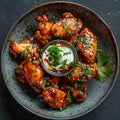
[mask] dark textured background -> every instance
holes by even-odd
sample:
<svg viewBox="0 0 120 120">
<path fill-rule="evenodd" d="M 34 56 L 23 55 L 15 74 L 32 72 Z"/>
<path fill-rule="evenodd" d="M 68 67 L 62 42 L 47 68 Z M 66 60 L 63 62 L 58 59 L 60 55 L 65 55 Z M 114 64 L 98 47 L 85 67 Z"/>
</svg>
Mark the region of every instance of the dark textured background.
<svg viewBox="0 0 120 120">
<path fill-rule="evenodd" d="M 52 1 L 54 0 L 0 0 L 0 51 L 1 53 L 2 46 L 6 37 L 7 34 L 11 27 L 15 22 L 22 15 L 27 11 L 37 5 L 45 2 Z M 70 0 L 84 5 L 90 8 L 103 18 L 107 23 L 109 25 L 115 36 L 118 44 L 118 47 L 120 47 L 120 0 Z M 80 118 L 75 119 L 78 120 L 120 120 L 120 79 L 119 81 L 120 75 L 120 71 L 115 85 L 108 97 L 105 99 L 103 103 L 94 110 L 86 115 Z M 8 90 L 7 89 L 2 76 L 1 69 L 0 72 L 0 120 L 39 120 L 41 119 L 28 112 L 19 105 L 10 94 Z"/>
</svg>

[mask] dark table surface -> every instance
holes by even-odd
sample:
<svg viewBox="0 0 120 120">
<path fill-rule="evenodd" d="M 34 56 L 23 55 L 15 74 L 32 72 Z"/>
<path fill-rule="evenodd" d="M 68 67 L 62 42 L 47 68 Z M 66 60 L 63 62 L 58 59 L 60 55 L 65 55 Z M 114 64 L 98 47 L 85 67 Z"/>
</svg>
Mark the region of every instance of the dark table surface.
<svg viewBox="0 0 120 120">
<path fill-rule="evenodd" d="M 14 22 L 19 19 L 20 16 L 30 9 L 39 4 L 50 1 L 54 1 L 52 0 L 0 0 L 0 53 L 7 34 Z M 115 36 L 118 44 L 118 47 L 120 47 L 120 0 L 70 0 L 84 5 L 92 9 L 93 10 L 105 20 L 108 25 L 109 25 Z M 103 103 L 99 105 L 96 109 L 84 116 L 80 118 L 75 119 L 78 120 L 120 120 L 120 79 L 119 81 L 120 76 L 120 72 L 119 72 L 116 83 L 109 95 L 103 102 Z M 1 71 L 0 69 L 0 120 L 39 120 L 40 118 L 30 113 L 21 107 L 14 99 L 10 94 L 4 82 Z"/>
</svg>

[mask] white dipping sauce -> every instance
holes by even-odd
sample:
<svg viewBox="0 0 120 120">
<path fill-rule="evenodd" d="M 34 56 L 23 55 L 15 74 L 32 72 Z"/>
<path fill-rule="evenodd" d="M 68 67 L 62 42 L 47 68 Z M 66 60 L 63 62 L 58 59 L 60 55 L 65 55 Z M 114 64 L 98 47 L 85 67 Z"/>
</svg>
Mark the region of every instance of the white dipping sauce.
<svg viewBox="0 0 120 120">
<path fill-rule="evenodd" d="M 60 44 L 56 44 L 59 49 L 61 50 L 60 53 L 62 57 L 61 56 L 60 63 L 62 63 L 56 66 L 52 66 L 54 69 L 59 70 L 63 70 L 59 67 L 62 66 L 64 60 L 65 61 L 66 59 L 66 65 L 71 63 L 74 62 L 74 55 L 72 50 L 70 50 L 72 49 L 67 46 L 62 45 Z M 48 60 L 49 54 L 48 49 L 54 45 L 49 45 L 45 51 L 43 52 L 42 59 L 44 64 L 47 69 L 49 69 L 51 67 L 48 62 Z"/>
</svg>

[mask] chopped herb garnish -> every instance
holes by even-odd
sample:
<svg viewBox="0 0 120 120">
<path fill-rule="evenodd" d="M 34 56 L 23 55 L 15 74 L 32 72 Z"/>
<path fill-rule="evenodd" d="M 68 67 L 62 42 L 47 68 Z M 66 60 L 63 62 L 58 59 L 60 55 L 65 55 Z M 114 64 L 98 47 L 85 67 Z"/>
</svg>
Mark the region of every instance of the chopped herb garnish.
<svg viewBox="0 0 120 120">
<path fill-rule="evenodd" d="M 35 51 L 39 54 L 41 54 L 41 50 L 39 49 L 38 49 Z"/>
<path fill-rule="evenodd" d="M 36 61 L 34 61 L 31 63 L 36 64 Z"/>
<path fill-rule="evenodd" d="M 31 42 L 29 43 L 34 43 L 34 38 L 32 36 L 29 41 Z"/>
<path fill-rule="evenodd" d="M 39 34 L 37 38 L 40 39 L 43 37 L 40 35 Z"/>
<path fill-rule="evenodd" d="M 66 108 L 64 107 L 60 107 L 59 110 L 62 111 Z"/>
<path fill-rule="evenodd" d="M 79 48 L 77 47 L 75 47 L 76 51 L 79 51 Z"/>
<path fill-rule="evenodd" d="M 32 32 L 34 35 L 35 31 L 35 27 L 32 23 L 28 23 L 26 27 L 26 31 L 28 32 Z"/>
<path fill-rule="evenodd" d="M 68 59 L 64 60 L 59 68 L 60 69 L 66 69 L 67 60 Z"/>
<path fill-rule="evenodd" d="M 61 52 L 60 54 L 61 50 L 57 45 L 52 45 L 52 46 L 48 48 L 49 55 L 48 58 L 49 64 L 56 66 L 60 64 L 60 60 L 62 56 Z"/>
<path fill-rule="evenodd" d="M 67 28 L 65 29 L 68 35 L 72 35 L 72 32 L 71 32 L 69 27 L 65 27 Z"/>
<path fill-rule="evenodd" d="M 23 70 L 22 66 L 18 66 L 17 68 L 19 69 L 21 75 L 22 73 L 23 75 Z"/>
<path fill-rule="evenodd" d="M 57 85 L 53 82 L 47 82 L 47 78 L 45 81 L 44 79 L 44 82 L 42 86 L 42 89 L 45 89 L 50 86 L 54 86 L 53 87 Z"/>
<path fill-rule="evenodd" d="M 54 36 L 59 37 L 60 37 L 60 33 L 59 35 L 58 33 Z"/>
<path fill-rule="evenodd" d="M 83 95 L 83 92 L 81 90 L 79 91 L 80 95 Z"/>
<path fill-rule="evenodd" d="M 86 37 L 86 35 L 83 35 L 80 39 L 80 43 L 85 45 L 85 48 L 83 48 L 87 50 L 89 47 L 94 47 L 93 44 L 90 43 L 90 38 Z"/>
<path fill-rule="evenodd" d="M 76 65 L 75 62 L 70 62 L 69 65 L 71 66 L 75 66 Z"/>
<path fill-rule="evenodd" d="M 79 26 L 80 24 L 78 21 L 75 25 L 75 26 Z"/>
<path fill-rule="evenodd" d="M 15 41 L 16 40 L 12 37 L 11 36 L 10 41 L 11 43 Z"/>
<path fill-rule="evenodd" d="M 63 55 L 63 56 L 66 55 L 71 54 L 71 51 L 67 52 L 66 51 Z"/>
<path fill-rule="evenodd" d="M 78 60 L 77 65 L 81 66 L 82 64 L 80 60 L 79 62 Z"/>
<path fill-rule="evenodd" d="M 48 43 L 48 40 L 45 40 L 46 43 Z"/>
<path fill-rule="evenodd" d="M 73 103 L 73 99 L 71 95 L 70 95 L 69 96 L 68 95 L 66 99 L 69 103 Z"/>
<path fill-rule="evenodd" d="M 15 75 L 11 77 L 16 80 L 18 78 L 15 76 Z"/>
<path fill-rule="evenodd" d="M 73 43 L 72 44 L 74 47 L 76 45 L 78 41 L 76 40 L 78 39 L 74 39 Z"/>
<path fill-rule="evenodd" d="M 91 68 L 87 66 L 82 65 L 81 69 L 83 70 L 80 72 L 81 77 L 82 76 L 86 76 L 84 77 L 90 78 L 92 73 L 92 68 Z"/>
<path fill-rule="evenodd" d="M 23 40 L 26 40 L 27 38 L 26 34 L 23 38 Z"/>
<path fill-rule="evenodd" d="M 78 89 L 82 91 L 83 89 L 83 88 L 82 84 L 78 83 L 75 83 L 75 89 Z"/>
<path fill-rule="evenodd" d="M 74 90 L 73 87 L 69 86 L 67 86 L 67 92 L 70 92 Z"/>
<path fill-rule="evenodd" d="M 42 61 L 40 57 L 38 60 L 41 64 Z"/>
<path fill-rule="evenodd" d="M 56 16 L 53 16 L 49 18 L 49 22 L 54 22 L 55 24 L 58 20 Z"/>
</svg>

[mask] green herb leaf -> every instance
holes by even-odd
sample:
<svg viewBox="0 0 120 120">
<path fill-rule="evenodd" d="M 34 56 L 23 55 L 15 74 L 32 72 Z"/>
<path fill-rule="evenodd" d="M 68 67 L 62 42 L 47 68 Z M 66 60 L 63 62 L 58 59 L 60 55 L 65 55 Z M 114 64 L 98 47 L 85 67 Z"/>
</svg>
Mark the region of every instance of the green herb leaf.
<svg viewBox="0 0 120 120">
<path fill-rule="evenodd" d="M 28 23 L 26 27 L 26 31 L 28 32 L 32 32 L 34 34 L 36 30 L 35 31 L 35 27 L 32 23 Z"/>
<path fill-rule="evenodd" d="M 10 41 L 11 43 L 15 41 L 16 40 L 12 37 L 11 36 Z"/>
<path fill-rule="evenodd" d="M 73 103 L 73 99 L 71 95 L 70 95 L 69 96 L 68 95 L 66 99 L 69 103 Z"/>
<path fill-rule="evenodd" d="M 54 22 L 55 24 L 58 20 L 56 16 L 53 16 L 49 18 L 49 22 Z"/>
<path fill-rule="evenodd" d="M 66 27 L 66 29 L 65 29 L 68 35 L 72 35 L 72 32 L 70 31 L 70 27 Z"/>
<path fill-rule="evenodd" d="M 98 73 L 97 78 L 102 82 L 103 82 L 107 79 L 106 78 L 110 76 L 112 72 L 112 64 L 110 60 L 110 54 L 107 52 L 103 52 L 102 54 L 98 53 L 96 56 L 97 61 L 98 65 Z"/>
</svg>

